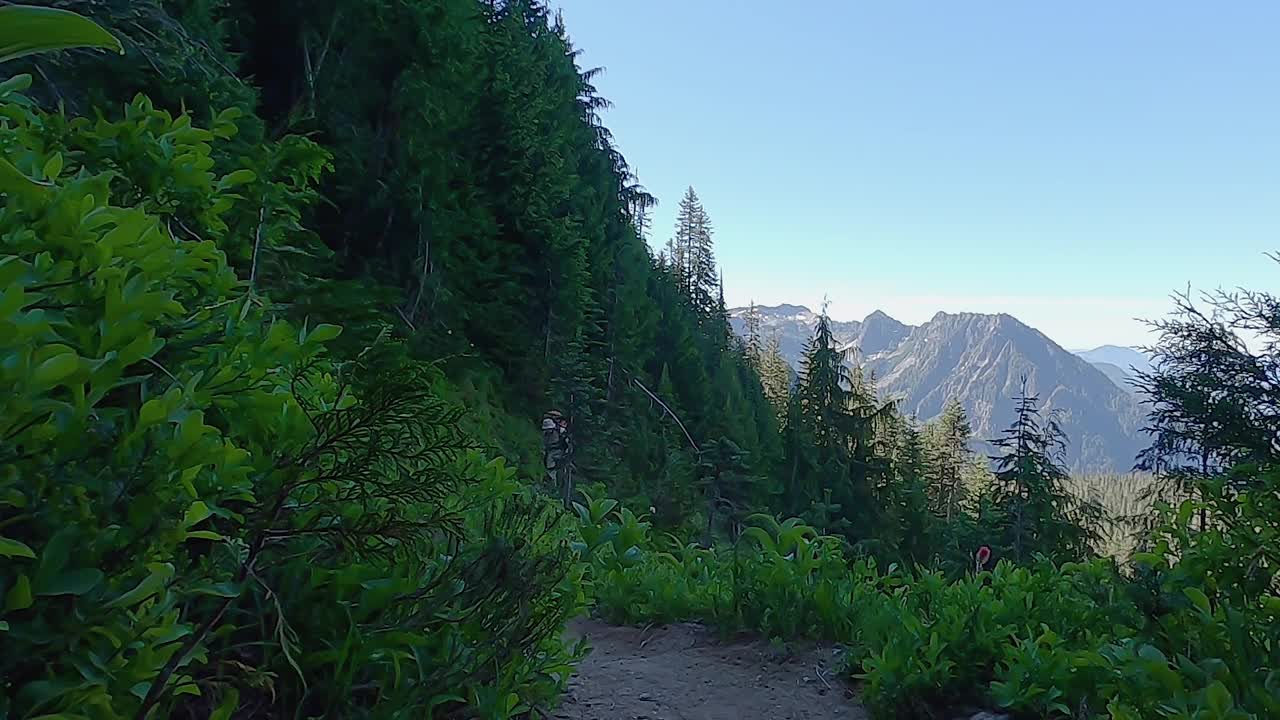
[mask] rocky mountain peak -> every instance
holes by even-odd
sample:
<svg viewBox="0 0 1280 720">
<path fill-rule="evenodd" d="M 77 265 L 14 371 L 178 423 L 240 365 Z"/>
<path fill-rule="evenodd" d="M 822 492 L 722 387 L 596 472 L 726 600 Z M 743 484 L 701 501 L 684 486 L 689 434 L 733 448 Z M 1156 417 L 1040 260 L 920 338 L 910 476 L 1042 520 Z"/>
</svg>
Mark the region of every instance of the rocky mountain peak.
<svg viewBox="0 0 1280 720">
<path fill-rule="evenodd" d="M 1047 412 L 1057 412 L 1070 441 L 1066 460 L 1078 471 L 1128 470 L 1142 444 L 1138 434 L 1142 414 L 1134 397 L 1101 368 L 1066 350 L 1045 335 L 1008 314 L 956 313 L 939 312 L 921 326 L 907 325 L 878 310 L 859 321 L 831 323 L 837 343 L 850 351 L 850 359 L 872 373 L 882 397 L 896 399 L 902 412 L 926 420 L 936 417 L 951 398 L 958 399 L 968 412 L 976 441 L 996 438 L 1013 419 L 1013 398 L 1021 389 L 1023 376 Z M 785 358 L 798 368 L 804 345 L 810 338 L 816 315 L 803 306 L 784 305 L 760 309 L 764 333 L 777 332 Z M 732 323 L 739 333 L 744 326 L 734 310 Z M 975 449 L 984 451 L 990 448 L 981 442 Z"/>
</svg>

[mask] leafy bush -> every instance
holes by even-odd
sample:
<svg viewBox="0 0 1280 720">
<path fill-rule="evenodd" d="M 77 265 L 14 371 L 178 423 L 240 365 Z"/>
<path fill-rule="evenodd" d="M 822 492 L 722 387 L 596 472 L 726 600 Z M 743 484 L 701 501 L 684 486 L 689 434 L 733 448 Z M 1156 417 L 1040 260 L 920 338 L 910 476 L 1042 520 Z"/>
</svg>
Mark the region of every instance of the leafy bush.
<svg viewBox="0 0 1280 720">
<path fill-rule="evenodd" d="M 20 561 L 5 568 L 7 642 L 6 677 L 15 690 L 14 712 L 100 706 L 107 715 L 128 713 L 152 697 L 155 680 L 180 692 L 196 692 L 193 678 L 179 668 L 204 650 L 204 632 L 182 612 L 185 602 L 237 592 L 216 569 L 219 546 L 241 543 L 245 504 L 255 501 L 255 473 L 270 469 L 270 445 L 287 447 L 307 436 L 307 421 L 288 389 L 289 376 L 278 369 L 314 358 L 336 327 L 300 333 L 287 325 L 266 323 L 237 293 L 238 280 L 212 241 L 175 241 L 157 216 L 140 207 L 111 205 L 113 172 L 90 173 L 70 151 L 65 155 L 40 143 L 33 129 L 49 119 L 11 93 L 30 78 L 10 81 L 0 145 L 18 170 L 36 179 L 11 178 L 3 188 L 9 199 L 0 215 L 3 274 L 3 399 L 5 543 Z M 114 126 L 119 133 L 151 132 L 135 119 Z M 178 155 L 199 138 L 176 137 Z M 43 678 L 42 665 L 74 672 Z"/>
<path fill-rule="evenodd" d="M 459 411 L 435 395 L 439 375 L 384 340 L 350 360 L 325 353 L 340 327 L 287 323 L 254 283 L 271 252 L 294 255 L 311 241 L 295 227 L 302 205 L 314 199 L 307 183 L 325 167 L 324 153 L 298 139 L 265 146 L 249 166 L 219 172 L 215 143 L 235 132 L 234 117 L 224 115 L 210 131 L 136 100 L 119 120 L 71 118 L 38 110 L 19 93 L 31 80 L 21 75 L 0 87 L 0 152 L 14 172 L 0 173 L 0 384 L 0 539 L 2 716 L 64 715 L 94 717 L 254 715 L 284 710 L 346 717 L 457 710 L 502 719 L 554 701 L 576 656 L 559 641 L 563 625 L 586 601 L 566 525 L 552 507 L 513 480 L 513 471 L 479 457 L 458 427 Z M 238 278 L 224 252 L 244 250 L 249 279 Z"/>
</svg>

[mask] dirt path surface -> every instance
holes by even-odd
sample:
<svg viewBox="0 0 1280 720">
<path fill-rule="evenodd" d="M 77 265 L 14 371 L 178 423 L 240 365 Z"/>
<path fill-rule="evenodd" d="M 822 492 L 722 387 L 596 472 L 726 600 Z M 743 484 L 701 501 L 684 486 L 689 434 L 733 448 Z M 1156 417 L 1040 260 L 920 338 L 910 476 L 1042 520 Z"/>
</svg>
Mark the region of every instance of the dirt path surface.
<svg viewBox="0 0 1280 720">
<path fill-rule="evenodd" d="M 569 627 L 571 637 L 586 636 L 593 650 L 580 667 L 560 708 L 550 717 L 565 720 L 866 720 L 867 714 L 848 695 L 845 685 L 836 677 L 836 659 L 830 650 L 797 648 L 789 658 L 762 641 L 724 643 L 700 625 L 682 624 L 645 629 L 613 626 L 582 619 Z"/>
</svg>

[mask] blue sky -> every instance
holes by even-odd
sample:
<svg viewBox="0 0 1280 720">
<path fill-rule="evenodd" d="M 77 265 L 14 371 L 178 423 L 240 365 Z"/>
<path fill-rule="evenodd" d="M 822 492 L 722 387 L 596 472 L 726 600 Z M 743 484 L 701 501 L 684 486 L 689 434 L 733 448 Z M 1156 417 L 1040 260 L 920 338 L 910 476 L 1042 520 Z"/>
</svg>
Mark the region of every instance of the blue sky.
<svg viewBox="0 0 1280 720">
<path fill-rule="evenodd" d="M 607 69 L 595 85 L 615 105 L 604 118 L 644 185 L 660 198 L 652 244 L 666 243 L 683 188 L 693 184 L 711 215 L 730 304 L 796 302 L 816 307 L 827 295 L 833 316 L 852 320 L 879 308 L 906 322 L 921 323 L 938 311 L 1009 312 L 1068 347 L 1147 343 L 1151 338 L 1137 318 L 1163 315 L 1171 290 L 1234 287 L 1271 288 L 1280 270 L 1262 256 L 1280 244 L 1280 2 L 1198 2 L 1134 0 L 920 2 L 915 0 L 777 2 L 773 0 L 552 0 L 561 9 L 584 66 Z"/>
</svg>

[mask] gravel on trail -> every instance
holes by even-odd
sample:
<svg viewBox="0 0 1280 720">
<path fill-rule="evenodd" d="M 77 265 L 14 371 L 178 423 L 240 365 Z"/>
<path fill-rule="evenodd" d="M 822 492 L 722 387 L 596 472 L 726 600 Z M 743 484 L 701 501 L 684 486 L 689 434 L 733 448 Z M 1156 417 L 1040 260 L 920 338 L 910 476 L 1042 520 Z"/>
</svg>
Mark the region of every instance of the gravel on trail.
<svg viewBox="0 0 1280 720">
<path fill-rule="evenodd" d="M 593 649 L 575 674 L 561 705 L 548 717 L 563 720 L 864 720 L 868 716 L 837 673 L 838 658 L 832 649 L 811 645 L 788 646 L 785 652 L 760 639 L 723 641 L 701 625 L 686 623 L 644 628 L 614 626 L 582 618 L 571 625 L 567 634 L 574 639 L 585 636 Z"/>
</svg>

